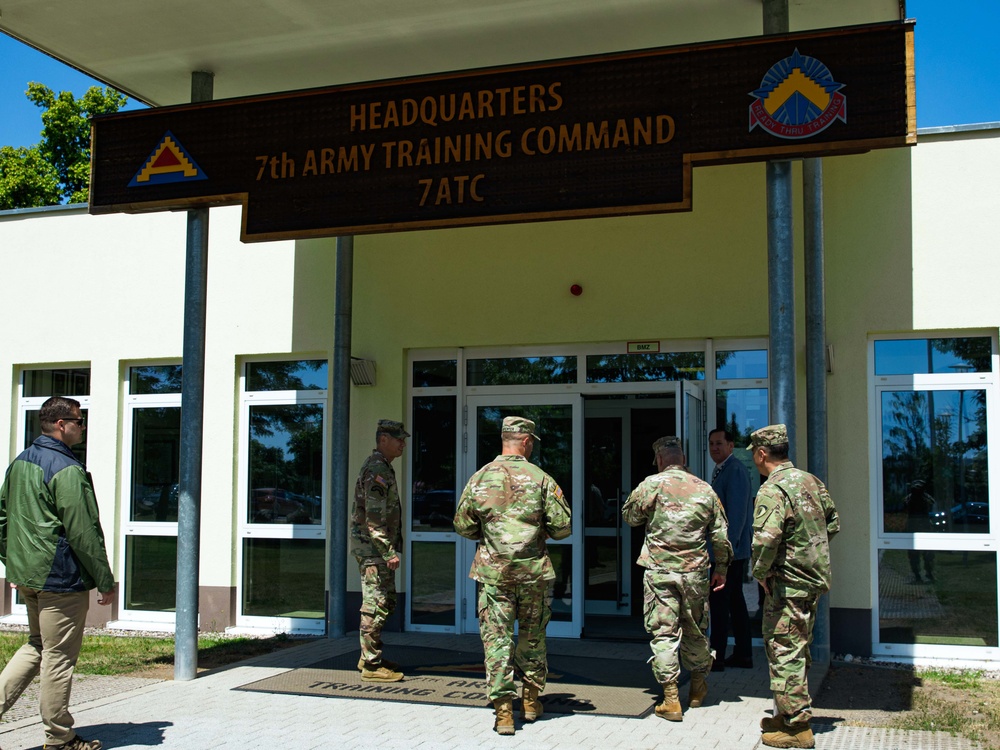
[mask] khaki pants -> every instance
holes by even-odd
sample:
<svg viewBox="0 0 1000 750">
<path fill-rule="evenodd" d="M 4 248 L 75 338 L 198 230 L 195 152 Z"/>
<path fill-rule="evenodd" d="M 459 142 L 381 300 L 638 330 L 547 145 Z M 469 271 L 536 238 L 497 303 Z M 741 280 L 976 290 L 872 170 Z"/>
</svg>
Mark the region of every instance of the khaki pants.
<svg viewBox="0 0 1000 750">
<path fill-rule="evenodd" d="M 74 720 L 68 709 L 74 668 L 80 652 L 91 592 L 54 593 L 19 587 L 19 591 L 26 604 L 29 624 L 29 641 L 14 654 L 0 675 L 0 695 L 3 701 L 0 716 L 12 706 L 35 677 L 41 673 L 40 696 L 40 714 L 45 727 L 46 745 L 60 746 L 69 742 L 77 735 L 73 729 Z"/>
</svg>

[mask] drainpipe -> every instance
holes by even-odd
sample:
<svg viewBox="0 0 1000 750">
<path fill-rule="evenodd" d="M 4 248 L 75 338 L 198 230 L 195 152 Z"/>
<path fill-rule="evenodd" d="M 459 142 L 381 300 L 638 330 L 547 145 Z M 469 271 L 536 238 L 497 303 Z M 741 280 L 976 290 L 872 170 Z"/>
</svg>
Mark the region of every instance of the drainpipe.
<svg viewBox="0 0 1000 750">
<path fill-rule="evenodd" d="M 346 598 L 347 501 L 349 477 L 350 398 L 351 392 L 350 366 L 351 359 L 353 260 L 353 236 L 337 237 L 335 320 L 333 359 L 331 461 L 331 469 L 329 490 L 330 502 L 326 524 L 328 575 L 326 626 L 329 640 L 345 636 Z"/>
<path fill-rule="evenodd" d="M 187 212 L 184 324 L 182 359 L 182 395 L 177 538 L 177 565 L 175 627 L 175 681 L 188 681 L 196 678 L 198 657 L 197 647 L 199 603 L 200 524 L 204 410 L 204 390 L 209 208 L 198 208 Z M 213 97 L 213 73 L 196 71 L 191 76 L 191 102 L 210 101 Z"/>
</svg>

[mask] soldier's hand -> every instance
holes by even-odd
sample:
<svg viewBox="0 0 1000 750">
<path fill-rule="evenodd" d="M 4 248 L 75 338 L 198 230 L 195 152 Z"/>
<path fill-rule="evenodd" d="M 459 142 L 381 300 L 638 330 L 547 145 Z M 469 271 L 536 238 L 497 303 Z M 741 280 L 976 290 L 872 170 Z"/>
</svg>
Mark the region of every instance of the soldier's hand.
<svg viewBox="0 0 1000 750">
<path fill-rule="evenodd" d="M 770 594 L 770 588 L 768 583 L 768 579 L 759 580 L 760 585 L 764 590 L 766 594 Z"/>
<path fill-rule="evenodd" d="M 726 581 L 726 577 L 718 573 L 713 573 L 710 580 L 710 586 L 713 591 L 718 591 L 722 590 L 725 586 Z"/>
<path fill-rule="evenodd" d="M 394 571 L 398 569 L 400 565 L 400 559 L 398 555 L 391 558 L 386 562 L 387 566 L 390 570 Z"/>
</svg>

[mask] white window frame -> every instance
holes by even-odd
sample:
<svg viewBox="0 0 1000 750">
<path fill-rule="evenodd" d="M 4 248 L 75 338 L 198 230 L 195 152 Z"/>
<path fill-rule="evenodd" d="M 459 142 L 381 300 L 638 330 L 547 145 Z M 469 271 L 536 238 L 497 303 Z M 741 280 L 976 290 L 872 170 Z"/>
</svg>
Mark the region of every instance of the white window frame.
<svg viewBox="0 0 1000 750">
<path fill-rule="evenodd" d="M 991 512 L 990 532 L 983 534 L 888 532 L 883 529 L 883 479 L 881 429 L 882 415 L 882 393 L 890 392 L 982 390 L 986 393 L 987 423 L 987 446 L 993 446 L 987 457 L 988 474 L 993 477 L 1000 476 L 1000 421 L 998 403 L 1000 376 L 1000 358 L 996 331 L 924 331 L 898 335 L 872 335 L 868 343 L 869 427 L 870 502 L 870 572 L 872 615 L 871 622 L 872 655 L 914 662 L 924 659 L 948 659 L 975 664 L 1000 658 L 1000 647 L 880 643 L 879 557 L 882 550 L 937 550 L 953 552 L 969 551 L 998 553 L 1000 534 L 1000 482 L 990 482 L 989 501 Z M 989 336 L 992 346 L 991 373 L 952 373 L 901 375 L 875 375 L 875 341 L 923 340 L 941 338 L 968 338 Z M 1000 608 L 1000 554 L 998 554 L 998 581 L 991 582 Z"/>
<path fill-rule="evenodd" d="M 239 399 L 237 479 L 237 497 L 235 505 L 237 542 L 236 547 L 236 628 L 248 630 L 322 635 L 326 628 L 325 615 L 315 618 L 271 617 L 242 614 L 244 595 L 244 539 L 326 539 L 327 514 L 329 510 L 329 488 L 330 464 L 328 427 L 331 412 L 329 381 L 327 389 L 293 391 L 246 391 L 246 370 L 248 364 L 287 361 L 324 360 L 328 361 L 328 380 L 332 372 L 327 355 L 303 354 L 298 356 L 279 356 L 246 358 L 241 361 L 238 387 Z M 256 524 L 248 522 L 250 410 L 252 406 L 291 405 L 297 404 L 318 404 L 322 406 L 323 430 L 321 500 L 322 515 L 320 524 Z"/>
</svg>

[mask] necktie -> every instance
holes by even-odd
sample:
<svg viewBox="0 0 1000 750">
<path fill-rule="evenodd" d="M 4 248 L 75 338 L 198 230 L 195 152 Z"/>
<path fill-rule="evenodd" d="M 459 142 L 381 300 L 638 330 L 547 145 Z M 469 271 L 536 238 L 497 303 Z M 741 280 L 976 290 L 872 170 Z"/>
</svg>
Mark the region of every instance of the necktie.
<svg viewBox="0 0 1000 750">
<path fill-rule="evenodd" d="M 722 469 L 723 464 L 721 463 L 716 465 L 713 471 L 711 482 L 714 483 L 717 479 Z"/>
</svg>

